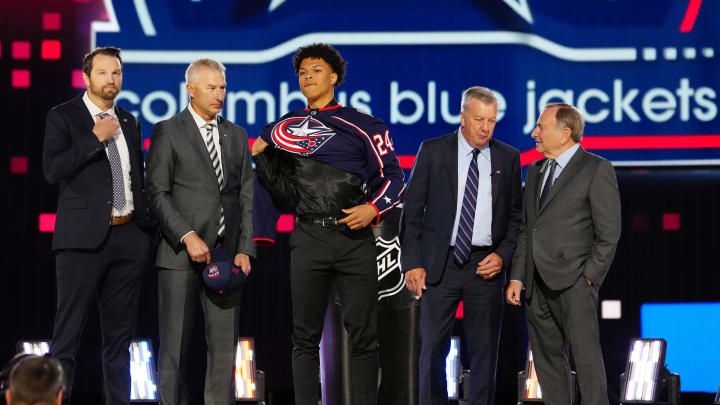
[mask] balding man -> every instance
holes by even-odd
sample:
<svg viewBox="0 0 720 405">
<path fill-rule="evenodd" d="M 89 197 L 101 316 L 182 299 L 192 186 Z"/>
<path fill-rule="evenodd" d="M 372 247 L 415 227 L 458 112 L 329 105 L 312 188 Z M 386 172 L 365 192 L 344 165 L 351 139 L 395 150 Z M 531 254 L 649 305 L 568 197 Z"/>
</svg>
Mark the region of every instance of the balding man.
<svg viewBox="0 0 720 405">
<path fill-rule="evenodd" d="M 620 199 L 615 173 L 611 162 L 585 151 L 579 144 L 583 135 L 584 122 L 580 113 L 569 104 L 552 104 L 544 109 L 531 136 L 536 140 L 536 149 L 546 157 L 528 166 L 524 196 L 523 220 L 506 296 L 510 304 L 519 305 L 522 287 L 526 292 L 526 314 L 531 345 L 544 402 L 549 405 L 571 404 L 570 366 L 568 362 L 568 349 L 572 349 L 583 405 L 608 405 L 606 378 L 599 338 L 598 319 L 598 291 L 613 259 L 621 231 Z"/>
<path fill-rule="evenodd" d="M 159 395 L 161 404 L 188 404 L 185 376 L 191 330 L 197 326 L 194 311 L 199 299 L 203 305 L 208 353 L 204 403 L 208 405 L 231 404 L 233 396 L 232 381 L 237 333 L 239 292 L 226 296 L 218 295 L 205 287 L 200 274 L 205 265 L 210 262 L 210 248 L 223 248 L 227 254 L 246 275 L 251 271 L 249 257 L 255 255 L 252 239 L 252 171 L 246 130 L 218 116 L 223 106 L 226 92 L 225 68 L 220 62 L 202 58 L 189 65 L 186 74 L 186 87 L 190 97 L 190 104 L 183 112 L 154 126 L 147 158 L 147 185 L 151 212 L 159 219 L 162 233 L 157 253 L 159 308 Z"/>
</svg>

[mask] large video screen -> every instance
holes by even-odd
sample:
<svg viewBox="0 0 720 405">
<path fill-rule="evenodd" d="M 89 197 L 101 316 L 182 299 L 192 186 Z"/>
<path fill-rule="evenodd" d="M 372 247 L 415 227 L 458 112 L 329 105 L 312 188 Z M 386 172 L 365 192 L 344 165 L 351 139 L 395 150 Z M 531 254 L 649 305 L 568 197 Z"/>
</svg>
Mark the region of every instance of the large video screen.
<svg viewBox="0 0 720 405">
<path fill-rule="evenodd" d="M 257 136 L 263 125 L 304 104 L 290 60 L 299 46 L 322 41 L 335 45 L 349 62 L 347 80 L 336 92 L 339 102 L 370 112 L 387 122 L 403 166 L 409 167 L 421 141 L 452 131 L 458 127 L 461 93 L 472 85 L 486 85 L 499 95 L 500 111 L 495 136 L 521 150 L 523 166 L 539 158 L 530 134 L 545 103 L 563 101 L 576 105 L 587 119 L 584 147 L 612 160 L 616 165 L 699 165 L 720 163 L 720 127 L 718 113 L 720 38 L 716 30 L 720 22 L 720 2 L 696 0 L 590 0 L 582 1 L 492 0 L 393 0 L 318 0 L 310 3 L 293 0 L 136 0 L 132 2 L 105 1 L 108 20 L 94 23 L 91 41 L 96 45 L 114 45 L 123 48 L 125 65 L 124 91 L 118 103 L 141 118 L 147 138 L 152 124 L 180 112 L 189 101 L 184 88 L 184 72 L 189 62 L 202 57 L 216 58 L 227 65 L 228 94 L 222 115 L 247 129 L 251 137 Z"/>
</svg>

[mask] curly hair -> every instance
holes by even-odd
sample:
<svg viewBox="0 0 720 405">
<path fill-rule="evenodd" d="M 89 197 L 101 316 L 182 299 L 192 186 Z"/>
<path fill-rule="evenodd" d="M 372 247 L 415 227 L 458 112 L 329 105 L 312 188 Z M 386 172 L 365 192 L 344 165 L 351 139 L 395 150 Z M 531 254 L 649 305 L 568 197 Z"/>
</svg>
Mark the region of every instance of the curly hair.
<svg viewBox="0 0 720 405">
<path fill-rule="evenodd" d="M 337 80 L 334 85 L 335 88 L 342 84 L 345 76 L 347 63 L 336 49 L 332 46 L 328 44 L 317 43 L 308 46 L 300 47 L 297 52 L 293 57 L 293 64 L 295 73 L 297 76 L 302 61 L 307 58 L 318 59 L 322 59 L 329 64 L 333 71 L 333 72 L 337 74 Z"/>
</svg>

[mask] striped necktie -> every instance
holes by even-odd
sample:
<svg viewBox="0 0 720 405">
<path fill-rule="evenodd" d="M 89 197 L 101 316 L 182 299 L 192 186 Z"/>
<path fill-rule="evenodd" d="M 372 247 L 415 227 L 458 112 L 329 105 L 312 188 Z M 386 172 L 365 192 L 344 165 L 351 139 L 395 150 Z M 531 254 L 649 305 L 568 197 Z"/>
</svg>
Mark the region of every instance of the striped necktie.
<svg viewBox="0 0 720 405">
<path fill-rule="evenodd" d="M 124 182 L 121 159 L 119 153 L 116 143 L 115 138 L 111 137 L 110 139 L 103 141 L 111 168 L 113 195 L 113 207 L 119 210 L 123 208 L 126 205 Z M 111 114 L 103 112 L 96 114 L 101 120 Z"/>
<path fill-rule="evenodd" d="M 474 148 L 472 159 L 468 171 L 457 234 L 456 236 L 454 254 L 456 261 L 461 265 L 466 263 L 470 257 L 472 242 L 472 237 L 477 198 L 479 175 L 479 170 L 477 160 L 480 150 Z"/>
<path fill-rule="evenodd" d="M 218 182 L 222 190 L 224 179 L 220 161 L 213 137 L 213 131 L 214 123 L 209 123 L 205 125 L 206 130 L 205 137 L 205 142 Z M 218 229 L 218 236 L 223 236 L 225 232 L 225 224 L 224 211 L 222 205 L 220 207 L 220 217 Z"/>
</svg>

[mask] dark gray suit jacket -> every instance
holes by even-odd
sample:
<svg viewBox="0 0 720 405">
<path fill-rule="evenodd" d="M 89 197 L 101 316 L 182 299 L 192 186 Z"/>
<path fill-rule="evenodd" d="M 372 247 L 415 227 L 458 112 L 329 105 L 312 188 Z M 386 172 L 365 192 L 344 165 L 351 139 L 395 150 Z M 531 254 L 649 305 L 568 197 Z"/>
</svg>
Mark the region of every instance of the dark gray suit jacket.
<svg viewBox="0 0 720 405">
<path fill-rule="evenodd" d="M 441 280 L 445 267 L 457 206 L 458 168 L 458 133 L 454 132 L 441 137 L 424 141 L 421 145 L 404 195 L 402 216 L 400 221 L 401 261 L 403 271 L 419 268 L 425 268 L 428 284 L 435 284 Z M 491 227 L 492 241 L 492 250 L 501 257 L 505 266 L 509 265 L 514 253 L 516 239 L 520 224 L 520 214 L 522 206 L 521 189 L 520 155 L 517 150 L 495 139 L 491 139 L 490 144 L 491 165 L 492 221 Z M 504 284 L 505 277 L 496 277 L 493 282 Z"/>
<path fill-rule="evenodd" d="M 572 285 L 583 275 L 596 284 L 601 284 L 612 262 L 621 233 L 621 217 L 620 200 L 616 176 L 612 164 L 599 156 L 589 153 L 580 147 L 563 170 L 548 193 L 542 206 L 538 206 L 541 186 L 547 159 L 543 159 L 530 165 L 527 170 L 522 223 L 512 268 L 510 279 L 522 281 L 526 289 L 526 296 L 531 297 L 535 267 L 539 272 L 544 282 L 553 290 L 561 290 Z"/>
<path fill-rule="evenodd" d="M 247 133 L 244 129 L 218 116 L 218 125 L 222 163 L 225 184 L 221 190 L 202 136 L 197 127 L 189 110 L 185 108 L 183 112 L 154 126 L 147 158 L 147 186 L 150 211 L 159 220 L 163 238 L 159 244 L 156 261 L 158 267 L 182 270 L 192 270 L 192 263 L 180 241 L 185 234 L 194 230 L 209 247 L 216 245 L 221 203 L 224 211 L 226 229 L 224 246 L 231 260 L 237 252 L 255 256 L 255 246 L 252 240 L 252 219 L 253 179 Z"/>
</svg>

